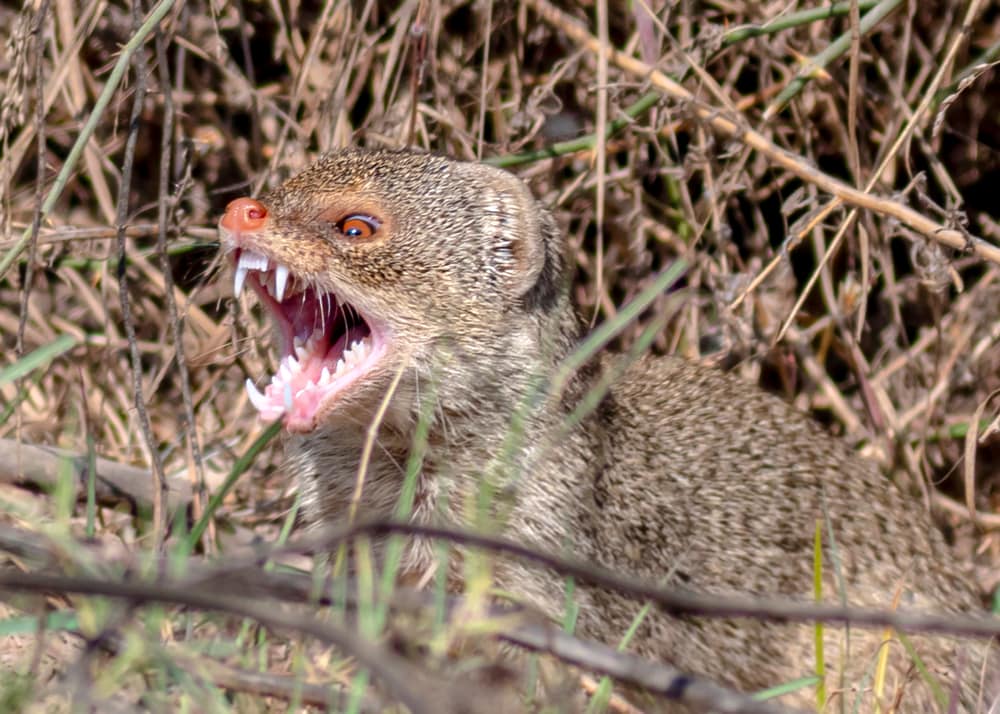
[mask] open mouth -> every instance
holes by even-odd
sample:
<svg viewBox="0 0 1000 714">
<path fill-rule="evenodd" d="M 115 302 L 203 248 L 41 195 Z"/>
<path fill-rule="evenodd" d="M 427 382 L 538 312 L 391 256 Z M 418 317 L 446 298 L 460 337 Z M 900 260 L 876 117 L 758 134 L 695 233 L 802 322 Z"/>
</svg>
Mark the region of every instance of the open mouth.
<svg viewBox="0 0 1000 714">
<path fill-rule="evenodd" d="M 279 368 L 261 393 L 251 378 L 246 381 L 248 395 L 263 420 L 273 421 L 283 417 L 286 429 L 303 432 L 314 430 L 321 408 L 342 394 L 376 365 L 386 352 L 385 331 L 334 293 L 320 290 L 300 280 L 286 267 L 254 251 L 238 249 L 232 253 L 235 267 L 234 294 L 239 297 L 245 284 L 250 284 L 278 327 L 281 356 Z"/>
</svg>

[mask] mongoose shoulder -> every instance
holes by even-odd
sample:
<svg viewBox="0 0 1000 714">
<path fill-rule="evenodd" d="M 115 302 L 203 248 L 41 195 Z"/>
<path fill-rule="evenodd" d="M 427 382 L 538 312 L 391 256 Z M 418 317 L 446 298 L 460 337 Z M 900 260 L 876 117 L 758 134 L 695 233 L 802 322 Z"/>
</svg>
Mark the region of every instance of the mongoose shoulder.
<svg viewBox="0 0 1000 714">
<path fill-rule="evenodd" d="M 581 341 L 581 323 L 568 294 L 571 272 L 562 235 L 552 216 L 517 178 L 499 169 L 410 152 L 346 150 L 332 152 L 260 200 L 245 198 L 230 203 L 219 227 L 234 262 L 236 294 L 248 283 L 274 318 L 281 367 L 261 391 L 248 379 L 250 397 L 264 419 L 285 422 L 290 471 L 297 477 L 309 523 L 329 523 L 346 517 L 371 422 L 379 415 L 377 442 L 368 459 L 359 510 L 361 516 L 391 516 L 396 508 L 417 424 L 423 420 L 429 430 L 411 514 L 414 521 L 474 525 L 476 495 L 488 479 L 497 494 L 496 513 L 508 535 L 553 551 L 568 551 L 623 572 L 703 591 L 813 598 L 813 532 L 818 518 L 829 521 L 836 539 L 845 593 L 830 562 L 824 565 L 830 601 L 890 608 L 899 590 L 911 594 L 913 608 L 975 611 L 978 599 L 922 508 L 899 492 L 867 462 L 778 399 L 725 374 L 672 358 L 601 356 L 563 380 L 558 394 L 537 395 Z M 814 652 L 812 627 L 748 621 L 677 619 L 651 612 L 638 630 L 633 649 L 748 691 L 809 675 Z M 913 637 L 922 661 L 950 690 L 951 677 L 962 677 L 963 707 L 974 708 L 983 674 L 1000 679 L 997 653 L 984 666 L 984 646 L 936 637 Z M 852 631 L 848 650 L 841 631 L 829 628 L 827 649 L 831 685 L 867 686 L 882 634 Z M 641 605 L 606 591 L 582 590 L 578 624 L 582 633 L 614 644 L 629 627 Z M 555 617 L 565 604 L 564 584 L 551 575 L 513 562 L 497 570 L 500 583 Z M 902 645 L 892 645 L 887 695 L 903 689 L 903 711 L 935 711 L 931 690 Z M 403 569 L 414 575 L 434 566 L 433 547 L 415 538 L 406 548 Z M 607 381 L 612 385 L 589 412 L 581 407 Z"/>
</svg>

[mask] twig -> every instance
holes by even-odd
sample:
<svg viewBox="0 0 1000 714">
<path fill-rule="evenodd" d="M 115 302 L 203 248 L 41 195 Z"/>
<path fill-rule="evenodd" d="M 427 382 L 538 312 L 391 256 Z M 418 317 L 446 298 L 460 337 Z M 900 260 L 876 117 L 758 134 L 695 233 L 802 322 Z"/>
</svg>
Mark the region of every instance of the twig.
<svg viewBox="0 0 1000 714">
<path fill-rule="evenodd" d="M 80 454 L 54 447 L 33 445 L 19 442 L 13 439 L 0 438 L 0 482 L 13 483 L 28 483 L 48 489 L 54 488 L 58 484 L 61 465 L 68 461 L 73 465 L 74 487 L 78 495 L 83 493 L 88 476 L 88 458 L 86 454 Z M 96 496 L 104 502 L 125 498 L 141 508 L 151 508 L 153 495 L 149 471 L 100 457 L 96 461 Z M 174 477 L 167 477 L 166 507 L 171 516 L 179 509 L 185 508 L 191 503 L 191 486 L 186 480 Z"/>
<path fill-rule="evenodd" d="M 627 652 L 621 652 L 607 645 L 574 637 L 553 626 L 543 625 L 524 625 L 498 635 L 501 639 L 526 649 L 548 653 L 563 661 L 612 677 L 624 683 L 642 688 L 665 699 L 685 704 L 693 711 L 764 713 L 774 714 L 791 711 L 775 703 L 756 700 L 703 678 L 689 675 L 662 663 L 649 661 Z"/>
<path fill-rule="evenodd" d="M 133 398 L 140 429 L 146 445 L 152 473 L 153 525 L 153 535 L 156 548 L 161 548 L 165 538 L 167 525 L 166 493 L 167 487 L 157 444 L 154 438 L 145 402 L 142 361 L 137 344 L 128 285 L 124 227 L 128 220 L 132 170 L 134 165 L 135 150 L 146 92 L 147 66 L 143 52 L 133 54 L 133 65 L 135 80 L 133 103 L 122 166 L 122 171 L 117 202 L 118 250 L 117 277 L 124 330 L 128 340 L 133 378 Z"/>
<path fill-rule="evenodd" d="M 496 630 L 497 638 L 519 647 L 548 654 L 562 661 L 646 690 L 658 696 L 687 704 L 700 711 L 786 712 L 776 704 L 755 701 L 745 695 L 665 664 L 645 659 L 629 652 L 621 652 L 610 646 L 568 634 L 554 624 L 542 621 L 516 605 L 503 604 L 490 607 L 486 616 L 507 620 L 514 617 L 516 625 Z M 188 581 L 188 587 L 206 587 L 257 598 L 274 597 L 330 605 L 333 601 L 326 596 L 316 597 L 315 580 L 311 576 L 252 569 L 237 578 L 227 570 L 221 573 L 207 567 Z M 414 590 L 401 586 L 392 593 L 390 607 L 395 611 L 416 612 L 437 606 L 433 593 Z M 348 608 L 356 607 L 354 582 L 346 588 L 336 590 Z M 445 604 L 449 615 L 466 611 L 461 597 L 449 597 Z"/>
<path fill-rule="evenodd" d="M 49 0 L 44 0 L 35 13 L 34 26 L 32 30 L 35 56 L 35 127 L 37 151 L 35 188 L 35 205 L 30 232 L 29 254 L 23 282 L 15 348 L 15 354 L 20 358 L 24 352 L 24 333 L 29 313 L 28 309 L 30 294 L 33 283 L 34 269 L 42 218 L 42 197 L 46 176 L 46 140 L 44 78 L 44 51 L 45 45 L 43 23 L 48 13 L 50 4 Z"/>
<path fill-rule="evenodd" d="M 188 366 L 184 349 L 183 324 L 179 316 L 172 272 L 167 246 L 168 225 L 174 205 L 174 198 L 170 197 L 172 144 L 174 140 L 174 116 L 173 91 L 170 80 L 170 64 L 167 56 L 166 41 L 161 30 L 157 30 L 154 40 L 163 102 L 163 127 L 161 135 L 158 210 L 158 224 L 156 250 L 159 256 L 165 289 L 164 294 L 171 330 L 176 368 L 180 383 L 184 413 L 182 421 L 191 460 L 194 468 L 192 490 L 194 517 L 200 516 L 207 496 L 201 447 L 197 428 Z M 253 101 L 255 138 L 259 133 L 256 97 Z M 214 531 L 210 530 L 204 545 L 209 553 L 213 545 Z M 244 38 L 244 54 L 248 52 Z M 241 3 L 238 9 L 242 15 L 243 8 Z M 245 57 L 249 67 L 251 61 Z"/>
<path fill-rule="evenodd" d="M 930 632 L 981 638 L 1000 637 L 1000 618 L 954 614 L 948 615 L 819 604 L 775 597 L 745 597 L 723 596 L 676 588 L 665 588 L 641 579 L 608 570 L 598 565 L 542 552 L 527 544 L 452 528 L 383 520 L 372 520 L 323 531 L 278 548 L 262 550 L 254 557 L 232 559 L 217 574 L 227 571 L 234 572 L 253 566 L 263 558 L 278 558 L 289 555 L 330 552 L 335 546 L 359 537 L 398 534 L 442 540 L 514 556 L 544 567 L 592 586 L 610 589 L 643 601 L 653 602 L 670 615 L 689 615 L 707 617 L 748 618 L 786 622 L 827 622 L 872 627 L 889 627 L 906 632 Z"/>
</svg>

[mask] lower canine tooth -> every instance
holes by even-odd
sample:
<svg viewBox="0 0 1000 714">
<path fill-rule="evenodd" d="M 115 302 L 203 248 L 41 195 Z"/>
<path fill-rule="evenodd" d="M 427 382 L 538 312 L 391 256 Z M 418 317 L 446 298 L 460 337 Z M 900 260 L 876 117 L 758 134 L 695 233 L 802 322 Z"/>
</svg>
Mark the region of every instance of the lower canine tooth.
<svg viewBox="0 0 1000 714">
<path fill-rule="evenodd" d="M 252 380 L 248 378 L 245 383 L 247 393 L 250 400 L 258 411 L 262 411 L 270 407 L 270 403 L 265 395 L 261 393 Z"/>
</svg>

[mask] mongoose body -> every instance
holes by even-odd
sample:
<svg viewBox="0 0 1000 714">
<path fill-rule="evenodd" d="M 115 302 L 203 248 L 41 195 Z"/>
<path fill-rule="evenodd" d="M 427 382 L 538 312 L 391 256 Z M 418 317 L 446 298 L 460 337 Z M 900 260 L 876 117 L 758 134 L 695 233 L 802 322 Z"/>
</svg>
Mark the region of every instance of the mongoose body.
<svg viewBox="0 0 1000 714">
<path fill-rule="evenodd" d="M 823 561 L 827 600 L 890 608 L 899 593 L 907 607 L 940 611 L 976 611 L 978 598 L 920 505 L 898 492 L 874 467 L 779 399 L 720 372 L 673 358 L 602 356 L 586 363 L 540 399 L 538 391 L 578 345 L 584 330 L 569 297 L 570 272 L 562 233 L 520 180 L 499 169 L 408 152 L 334 151 L 262 199 L 232 202 L 219 225 L 236 267 L 236 292 L 249 283 L 275 318 L 282 366 L 263 391 L 249 383 L 251 398 L 264 419 L 282 419 L 288 431 L 288 466 L 303 492 L 306 518 L 315 525 L 346 518 L 364 460 L 359 516 L 391 516 L 396 508 L 419 422 L 429 426 L 411 514 L 412 520 L 476 526 L 475 499 L 487 482 L 495 494 L 492 514 L 508 536 L 669 585 L 717 593 L 813 598 L 813 541 L 817 518 L 831 525 L 840 562 Z M 638 630 L 632 649 L 749 692 L 809 675 L 814 667 L 813 628 L 803 625 L 671 617 L 652 611 Z M 971 711 L 1000 694 L 1000 658 L 980 643 L 961 643 L 942 637 L 912 637 L 924 665 Z M 845 684 L 870 708 L 872 674 L 882 633 L 852 630 L 848 649 L 841 629 L 828 628 L 826 649 L 831 691 Z M 606 591 L 578 592 L 580 634 L 616 644 L 642 605 Z M 565 585 L 551 574 L 523 564 L 505 563 L 497 568 L 497 583 L 557 618 L 565 603 Z M 891 646 L 884 698 L 901 697 L 901 711 L 934 711 L 939 707 L 904 647 L 896 640 Z M 413 538 L 407 546 L 402 569 L 418 578 L 436 563 L 432 545 Z M 606 381 L 612 386 L 590 411 L 579 408 Z M 372 422 L 378 423 L 374 448 L 365 449 Z M 800 692 L 792 703 L 814 703 L 812 692 Z"/>
</svg>

